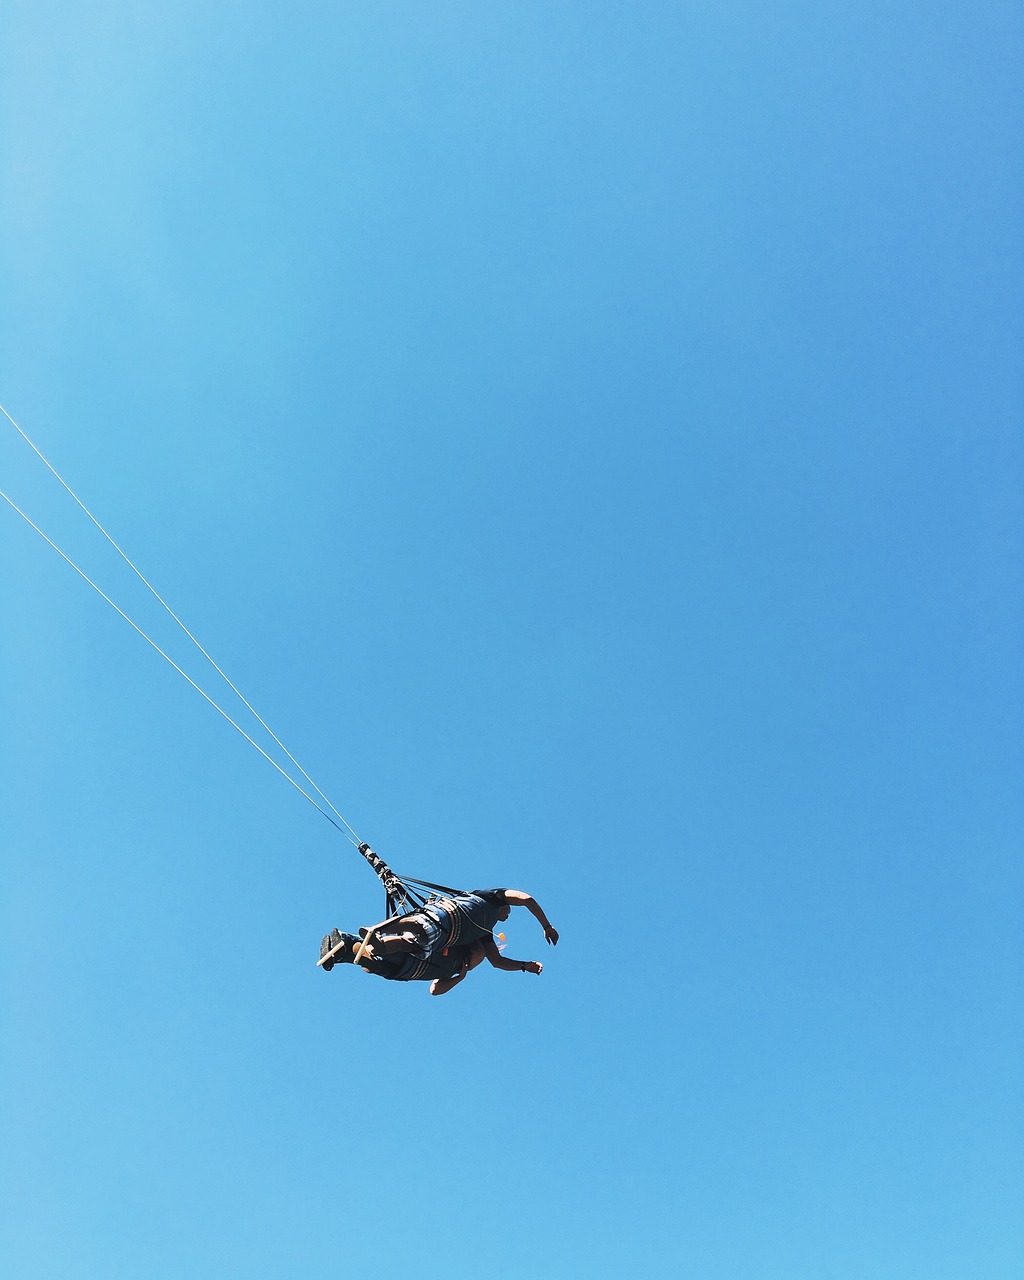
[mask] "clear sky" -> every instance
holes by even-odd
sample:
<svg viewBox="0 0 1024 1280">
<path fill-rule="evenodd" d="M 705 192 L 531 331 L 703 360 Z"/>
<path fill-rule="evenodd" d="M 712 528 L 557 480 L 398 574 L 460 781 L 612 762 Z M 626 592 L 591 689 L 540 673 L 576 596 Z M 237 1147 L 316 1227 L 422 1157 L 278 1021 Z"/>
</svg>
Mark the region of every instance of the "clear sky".
<svg viewBox="0 0 1024 1280">
<path fill-rule="evenodd" d="M 1021 960 L 1024 566 L 1022 10 L 1008 2 L 574 3 L 12 0 L 0 10 L 0 400 L 102 520 L 356 829 L 402 872 L 464 886 L 510 885 L 536 893 L 563 937 L 552 951 L 529 916 L 508 923 L 509 953 L 546 962 L 541 978 L 481 970 L 448 997 L 314 965 L 322 932 L 378 919 L 384 895 L 353 849 L 4 504 L 0 505 L 0 1258 L 12 1280 L 253 1280 L 342 1275 L 831 1280 L 1020 1280 L 1024 1258 L 1024 970 Z M 211 692 L 202 662 L 8 424 L 0 420 L 0 485 Z"/>
</svg>

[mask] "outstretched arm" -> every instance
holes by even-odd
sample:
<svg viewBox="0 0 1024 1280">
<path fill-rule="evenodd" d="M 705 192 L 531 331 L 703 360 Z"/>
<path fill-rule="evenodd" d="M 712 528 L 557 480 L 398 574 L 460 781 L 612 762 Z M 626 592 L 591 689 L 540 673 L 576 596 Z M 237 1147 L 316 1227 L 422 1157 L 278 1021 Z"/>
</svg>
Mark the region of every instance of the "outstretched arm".
<svg viewBox="0 0 1024 1280">
<path fill-rule="evenodd" d="M 514 960 L 503 956 L 498 949 L 492 936 L 487 936 L 482 941 L 483 953 L 491 965 L 501 970 L 513 972 L 529 972 L 539 975 L 543 967 L 540 962 Z"/>
<path fill-rule="evenodd" d="M 557 944 L 559 935 L 556 930 L 552 927 L 539 903 L 530 895 L 519 890 L 505 889 L 505 899 L 510 905 L 525 906 L 535 917 L 541 925 L 547 942 L 552 945 Z"/>
</svg>

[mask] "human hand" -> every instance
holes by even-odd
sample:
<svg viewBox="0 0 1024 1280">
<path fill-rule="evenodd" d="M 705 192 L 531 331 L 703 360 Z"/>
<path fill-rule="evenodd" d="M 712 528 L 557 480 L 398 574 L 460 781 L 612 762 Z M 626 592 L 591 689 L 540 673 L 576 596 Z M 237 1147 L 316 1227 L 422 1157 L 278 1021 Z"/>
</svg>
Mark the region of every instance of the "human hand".
<svg viewBox="0 0 1024 1280">
<path fill-rule="evenodd" d="M 552 926 L 548 925 L 544 931 L 545 938 L 549 945 L 556 945 L 559 939 L 559 934 Z"/>
<path fill-rule="evenodd" d="M 536 961 L 530 961 L 525 963 L 525 971 L 540 975 L 542 971 L 543 967 L 541 963 Z"/>
</svg>

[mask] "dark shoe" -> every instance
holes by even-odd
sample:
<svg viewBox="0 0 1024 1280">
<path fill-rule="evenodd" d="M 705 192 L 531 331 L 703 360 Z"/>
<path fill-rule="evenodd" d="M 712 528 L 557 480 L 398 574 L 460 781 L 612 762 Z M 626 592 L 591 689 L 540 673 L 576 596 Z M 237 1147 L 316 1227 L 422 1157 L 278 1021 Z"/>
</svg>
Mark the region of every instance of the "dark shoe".
<svg viewBox="0 0 1024 1280">
<path fill-rule="evenodd" d="M 330 934 L 324 936 L 321 943 L 320 953 L 320 957 L 323 962 L 321 966 L 325 971 L 330 971 L 334 966 L 335 961 L 333 958 L 326 960 L 323 959 L 332 950 L 334 943 Z M 333 932 L 337 933 L 337 929 Z"/>
</svg>

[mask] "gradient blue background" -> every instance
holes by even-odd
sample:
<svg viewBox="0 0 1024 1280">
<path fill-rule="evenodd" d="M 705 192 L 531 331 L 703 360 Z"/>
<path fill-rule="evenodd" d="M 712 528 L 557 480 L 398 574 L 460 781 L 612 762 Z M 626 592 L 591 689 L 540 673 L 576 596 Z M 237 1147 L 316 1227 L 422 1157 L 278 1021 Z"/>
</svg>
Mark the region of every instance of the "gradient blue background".
<svg viewBox="0 0 1024 1280">
<path fill-rule="evenodd" d="M 541 979 L 483 971 L 447 998 L 313 966 L 321 933 L 377 919 L 383 895 L 349 846 L 7 508 L 0 509 L 0 1083 L 0 1255 L 15 1280 L 160 1280 L 371 1275 L 818 1280 L 1018 1280 L 1024 1272 L 1022 556 L 1022 13 L 1015 3 L 397 3 L 12 3 L 0 12 L 0 397 L 355 826 L 402 872 L 468 886 L 508 884 L 535 892 L 563 936 L 552 952 L 529 917 L 509 922 L 509 952 L 547 961 Z M 203 683 L 203 665 L 7 423 L 0 422 L 0 485 Z"/>
</svg>

